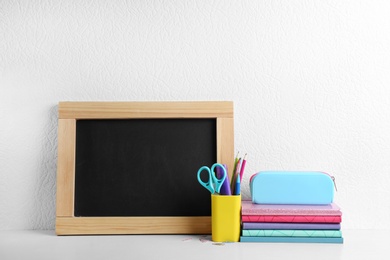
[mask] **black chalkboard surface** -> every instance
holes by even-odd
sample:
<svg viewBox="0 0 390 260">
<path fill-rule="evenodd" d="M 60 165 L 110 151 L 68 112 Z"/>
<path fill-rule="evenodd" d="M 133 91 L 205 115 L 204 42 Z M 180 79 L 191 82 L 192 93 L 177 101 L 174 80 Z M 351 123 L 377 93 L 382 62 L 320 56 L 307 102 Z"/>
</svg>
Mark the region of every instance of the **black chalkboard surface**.
<svg viewBox="0 0 390 260">
<path fill-rule="evenodd" d="M 216 119 L 127 119 L 99 120 L 78 120 L 76 124 L 76 141 L 75 194 L 74 216 L 84 216 L 207 216 L 211 214 L 210 193 L 197 182 L 197 170 L 204 165 L 210 166 L 216 162 Z"/>
</svg>

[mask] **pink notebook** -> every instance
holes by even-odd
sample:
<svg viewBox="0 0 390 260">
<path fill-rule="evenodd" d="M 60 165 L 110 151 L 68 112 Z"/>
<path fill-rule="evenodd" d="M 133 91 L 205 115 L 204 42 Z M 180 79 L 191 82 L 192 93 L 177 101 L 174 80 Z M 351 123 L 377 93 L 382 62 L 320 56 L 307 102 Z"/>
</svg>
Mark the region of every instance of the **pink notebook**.
<svg viewBox="0 0 390 260">
<path fill-rule="evenodd" d="M 327 215 L 323 216 L 319 215 L 242 215 L 242 222 L 277 222 L 284 223 L 288 222 L 293 223 L 341 223 L 341 216 L 335 216 Z"/>
<path fill-rule="evenodd" d="M 334 216 L 341 216 L 342 214 L 339 207 L 334 203 L 326 205 L 304 205 L 292 204 L 288 205 L 280 204 L 255 204 L 251 202 L 253 201 L 247 200 L 242 200 L 242 215 L 318 215 L 323 216 L 327 215 Z"/>
</svg>

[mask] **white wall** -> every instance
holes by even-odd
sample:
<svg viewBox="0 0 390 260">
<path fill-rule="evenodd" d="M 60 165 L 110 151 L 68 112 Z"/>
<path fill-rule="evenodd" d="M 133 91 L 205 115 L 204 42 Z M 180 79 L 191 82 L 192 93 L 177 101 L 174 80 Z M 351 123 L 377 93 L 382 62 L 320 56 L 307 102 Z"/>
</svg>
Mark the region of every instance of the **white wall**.
<svg viewBox="0 0 390 260">
<path fill-rule="evenodd" d="M 55 211 L 57 139 L 57 102 L 62 101 L 123 101 L 233 100 L 235 107 L 235 150 L 248 154 L 247 172 L 244 181 L 244 196 L 249 197 L 248 181 L 251 174 L 261 170 L 317 170 L 326 171 L 336 176 L 338 190 L 335 199 L 344 212 L 342 228 L 359 228 L 390 229 L 390 93 L 390 2 L 384 0 L 348 1 L 298 0 L 294 1 L 254 0 L 206 1 L 202 0 L 132 1 L 0 1 L 0 230 L 15 229 L 54 229 Z"/>
</svg>

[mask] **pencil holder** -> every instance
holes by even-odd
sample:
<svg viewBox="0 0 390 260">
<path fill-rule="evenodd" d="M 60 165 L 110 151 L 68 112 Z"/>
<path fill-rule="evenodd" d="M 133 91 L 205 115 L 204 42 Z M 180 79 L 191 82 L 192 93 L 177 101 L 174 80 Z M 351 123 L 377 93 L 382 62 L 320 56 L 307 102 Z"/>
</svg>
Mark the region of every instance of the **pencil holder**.
<svg viewBox="0 0 390 260">
<path fill-rule="evenodd" d="M 241 195 L 217 195 L 211 194 L 212 204 L 212 241 L 217 242 L 238 242 L 240 237 L 241 213 Z"/>
</svg>

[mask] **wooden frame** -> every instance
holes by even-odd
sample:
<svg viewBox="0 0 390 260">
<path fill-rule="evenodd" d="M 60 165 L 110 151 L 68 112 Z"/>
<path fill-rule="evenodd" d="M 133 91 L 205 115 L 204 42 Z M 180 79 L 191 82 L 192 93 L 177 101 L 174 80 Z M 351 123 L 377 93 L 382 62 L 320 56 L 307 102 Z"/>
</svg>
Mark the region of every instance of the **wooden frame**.
<svg viewBox="0 0 390 260">
<path fill-rule="evenodd" d="M 228 165 L 228 169 L 233 169 L 234 157 L 234 133 L 233 102 L 227 101 L 208 101 L 204 102 L 60 102 L 58 108 L 59 112 L 58 133 L 58 154 L 57 179 L 56 234 L 61 235 L 102 234 L 211 234 L 211 217 L 207 216 L 203 217 L 97 217 L 74 217 L 75 154 L 76 138 L 76 120 L 81 119 L 131 119 L 138 118 L 142 119 L 155 118 L 216 118 L 217 130 L 217 161 Z"/>
</svg>

